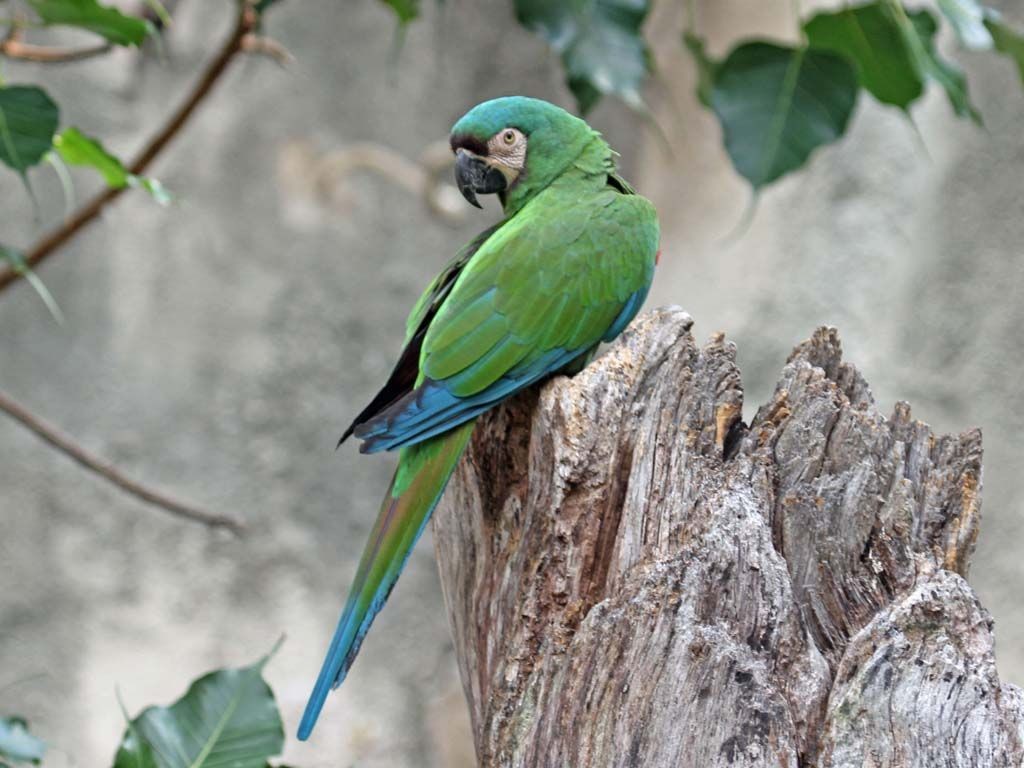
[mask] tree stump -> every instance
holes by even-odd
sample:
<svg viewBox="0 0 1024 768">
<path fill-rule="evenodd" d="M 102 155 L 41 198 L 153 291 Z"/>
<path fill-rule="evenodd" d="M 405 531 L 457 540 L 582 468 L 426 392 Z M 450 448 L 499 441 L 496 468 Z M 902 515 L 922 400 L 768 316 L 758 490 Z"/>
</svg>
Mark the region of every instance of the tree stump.
<svg viewBox="0 0 1024 768">
<path fill-rule="evenodd" d="M 716 766 L 984 768 L 1021 765 L 1024 752 L 1024 698 L 1019 688 L 999 682 L 994 661 L 993 623 L 965 580 L 980 518 L 981 434 L 935 435 L 900 402 L 887 420 L 878 412 L 862 375 L 842 358 L 836 330 L 822 327 L 790 355 L 770 402 L 760 408 L 749 427 L 741 422 L 742 390 L 733 345 L 716 335 L 702 349 L 695 346 L 688 314 L 671 307 L 643 315 L 603 356 L 574 378 L 559 377 L 482 417 L 433 523 L 443 586 L 481 766 L 573 768 Z"/>
</svg>

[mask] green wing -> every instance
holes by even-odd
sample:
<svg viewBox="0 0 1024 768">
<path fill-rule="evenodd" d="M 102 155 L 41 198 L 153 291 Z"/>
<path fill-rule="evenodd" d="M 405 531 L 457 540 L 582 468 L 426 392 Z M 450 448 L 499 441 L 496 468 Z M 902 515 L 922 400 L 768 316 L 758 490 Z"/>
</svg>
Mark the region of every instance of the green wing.
<svg viewBox="0 0 1024 768">
<path fill-rule="evenodd" d="M 401 354 L 386 382 L 370 403 L 362 410 L 345 431 L 338 442 L 339 447 L 361 425 L 369 421 L 414 389 L 419 375 L 419 361 L 423 340 L 434 316 L 450 293 L 460 273 L 476 252 L 505 222 L 500 222 L 481 233 L 458 252 L 455 256 L 434 279 L 414 306 L 407 320 L 405 340 Z"/>
<path fill-rule="evenodd" d="M 470 243 L 463 247 L 433 280 L 413 307 L 406 321 L 406 331 L 405 344 L 408 344 L 423 327 L 425 321 L 429 321 L 448 295 L 456 279 L 469 260 L 479 249 L 505 222 L 499 222 L 476 236 Z"/>
<path fill-rule="evenodd" d="M 657 219 L 652 206 L 643 198 L 606 189 L 569 202 L 538 199 L 494 233 L 481 246 L 462 271 L 428 326 L 420 350 L 419 373 L 414 390 L 354 430 L 367 452 L 413 444 L 458 425 L 546 375 L 555 372 L 622 330 L 642 304 L 652 277 L 658 237 Z"/>
</svg>

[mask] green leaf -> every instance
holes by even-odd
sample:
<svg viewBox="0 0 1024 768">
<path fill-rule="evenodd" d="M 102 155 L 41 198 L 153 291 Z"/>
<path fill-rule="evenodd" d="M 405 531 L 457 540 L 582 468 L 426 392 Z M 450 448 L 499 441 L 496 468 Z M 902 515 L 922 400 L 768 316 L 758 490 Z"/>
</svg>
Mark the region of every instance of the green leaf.
<svg viewBox="0 0 1024 768">
<path fill-rule="evenodd" d="M 415 19 L 419 14 L 419 0 L 382 0 L 384 4 L 390 7 L 403 25 Z M 275 1 L 277 0 L 269 0 L 268 4 Z"/>
<path fill-rule="evenodd" d="M 156 180 L 137 176 L 129 172 L 118 158 L 107 151 L 99 141 L 82 133 L 75 126 L 66 129 L 54 138 L 53 145 L 62 159 L 69 165 L 91 167 L 101 174 L 108 186 L 115 188 L 131 187 L 144 189 L 160 204 L 170 203 L 171 197 L 165 188 Z"/>
<path fill-rule="evenodd" d="M 751 42 L 736 47 L 718 67 L 711 93 L 711 104 L 722 125 L 726 149 L 737 171 L 749 181 L 756 190 L 802 165 L 816 148 L 836 140 L 844 133 L 855 104 L 858 91 L 857 74 L 852 64 L 842 57 L 823 51 L 789 48 L 762 42 Z"/>
<path fill-rule="evenodd" d="M 129 726 L 115 758 L 115 768 L 122 766 L 126 768 L 160 768 L 152 748 L 148 742 L 144 740 L 133 722 Z"/>
<path fill-rule="evenodd" d="M 974 0 L 938 0 L 939 9 L 953 26 L 959 40 L 966 48 L 976 50 L 987 50 L 993 48 L 993 38 L 984 23 L 985 13 L 983 8 Z"/>
<path fill-rule="evenodd" d="M 21 253 L 0 244 L 0 260 L 7 261 L 14 272 L 22 276 L 30 285 L 40 298 L 55 321 L 59 326 L 64 324 L 64 316 L 58 304 L 44 283 L 28 265 Z"/>
<path fill-rule="evenodd" d="M 69 165 L 92 167 L 102 175 L 108 186 L 115 188 L 122 188 L 128 185 L 129 174 L 119 159 L 106 151 L 99 141 L 83 134 L 75 126 L 66 129 L 54 138 L 53 144 L 62 159 Z"/>
<path fill-rule="evenodd" d="M 1009 57 L 1016 63 L 1022 83 L 1024 83 L 1024 37 L 1007 26 L 994 16 L 985 19 L 985 26 L 992 36 L 995 48 L 999 52 Z"/>
<path fill-rule="evenodd" d="M 143 19 L 126 15 L 115 8 L 102 5 L 96 0 L 28 0 L 45 24 L 72 26 L 88 30 L 101 36 L 113 44 L 125 46 L 139 46 L 154 30 L 153 25 Z"/>
<path fill-rule="evenodd" d="M 650 8 L 650 0 L 515 0 L 516 15 L 522 25 L 544 38 L 561 57 L 570 89 L 575 96 L 581 112 L 585 114 L 605 95 L 615 95 L 637 109 L 643 106 L 639 88 L 650 70 L 650 53 L 639 31 Z"/>
<path fill-rule="evenodd" d="M 25 762 L 38 764 L 42 759 L 46 750 L 46 743 L 29 733 L 27 721 L 18 717 L 0 718 L 0 761 Z"/>
<path fill-rule="evenodd" d="M 981 115 L 971 102 L 969 97 L 966 76 L 958 66 L 940 57 L 934 48 L 934 38 L 939 25 L 928 10 L 921 10 L 905 15 L 900 6 L 897 15 L 902 33 L 920 74 L 936 82 L 943 88 L 954 111 L 959 117 L 969 117 L 977 123 L 982 124 Z"/>
<path fill-rule="evenodd" d="M 269 656 L 254 664 L 246 668 L 211 672 L 194 682 L 183 697 L 169 707 L 149 707 L 129 723 L 115 758 L 114 768 L 213 768 L 218 765 L 236 768 L 265 768 L 268 758 L 281 752 L 284 740 L 283 725 L 271 690 L 260 674 Z"/>
<path fill-rule="evenodd" d="M 684 45 L 689 51 L 694 60 L 697 72 L 698 80 L 696 94 L 699 102 L 706 107 L 711 107 L 711 92 L 718 64 L 706 54 L 704 40 L 688 30 L 683 35 Z"/>
<path fill-rule="evenodd" d="M 856 63 L 860 84 L 880 102 L 893 105 L 905 110 L 924 92 L 924 76 L 919 73 L 912 53 L 907 46 L 898 21 L 888 7 L 878 2 L 815 15 L 803 25 L 810 47 L 833 51 Z"/>
<path fill-rule="evenodd" d="M 0 161 L 22 174 L 30 167 L 38 164 L 51 147 L 59 119 L 59 108 L 42 89 L 32 86 L 0 87 Z"/>
</svg>

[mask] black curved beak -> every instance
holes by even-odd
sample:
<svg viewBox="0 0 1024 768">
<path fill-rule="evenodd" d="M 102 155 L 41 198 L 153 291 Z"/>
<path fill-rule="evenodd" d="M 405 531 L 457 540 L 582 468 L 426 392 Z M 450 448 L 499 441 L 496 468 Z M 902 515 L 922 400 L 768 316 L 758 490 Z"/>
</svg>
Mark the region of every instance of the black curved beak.
<svg viewBox="0 0 1024 768">
<path fill-rule="evenodd" d="M 457 186 L 460 192 L 470 204 L 478 208 L 482 208 L 477 199 L 475 194 L 492 194 L 504 191 L 508 185 L 505 177 L 500 171 L 486 163 L 484 159 L 479 156 L 460 148 L 456 153 L 455 176 Z"/>
</svg>

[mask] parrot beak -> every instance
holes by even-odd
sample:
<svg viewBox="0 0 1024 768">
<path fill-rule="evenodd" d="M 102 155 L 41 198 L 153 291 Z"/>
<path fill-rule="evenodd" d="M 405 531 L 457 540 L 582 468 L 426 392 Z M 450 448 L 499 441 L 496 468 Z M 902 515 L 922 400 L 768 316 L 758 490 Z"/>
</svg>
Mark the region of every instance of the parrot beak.
<svg viewBox="0 0 1024 768">
<path fill-rule="evenodd" d="M 482 208 L 475 194 L 492 194 L 504 191 L 508 187 L 508 182 L 505 176 L 501 171 L 487 163 L 485 159 L 461 147 L 456 153 L 455 176 L 457 186 L 460 192 L 470 204 L 478 208 Z"/>
</svg>

